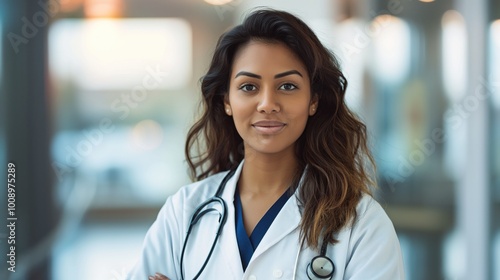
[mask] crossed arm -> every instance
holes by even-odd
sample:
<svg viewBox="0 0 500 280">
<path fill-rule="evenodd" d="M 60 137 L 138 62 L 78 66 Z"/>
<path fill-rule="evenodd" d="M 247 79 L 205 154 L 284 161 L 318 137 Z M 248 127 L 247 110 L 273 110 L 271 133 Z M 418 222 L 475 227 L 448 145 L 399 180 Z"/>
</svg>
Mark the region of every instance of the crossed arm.
<svg viewBox="0 0 500 280">
<path fill-rule="evenodd" d="M 154 276 L 150 276 L 149 275 L 148 280 L 170 280 L 169 278 L 162 274 L 157 272 Z"/>
</svg>

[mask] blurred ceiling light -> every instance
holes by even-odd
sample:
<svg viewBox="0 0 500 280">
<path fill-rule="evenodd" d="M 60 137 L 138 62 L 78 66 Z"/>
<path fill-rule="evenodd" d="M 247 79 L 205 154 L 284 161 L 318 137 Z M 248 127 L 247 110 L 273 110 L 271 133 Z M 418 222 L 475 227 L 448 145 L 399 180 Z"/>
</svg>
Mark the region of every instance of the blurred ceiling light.
<svg viewBox="0 0 500 280">
<path fill-rule="evenodd" d="M 495 20 L 492 24 L 492 26 L 496 31 L 500 31 L 500 19 Z"/>
<path fill-rule="evenodd" d="M 434 0 L 420 0 L 420 2 L 429 3 L 434 2 Z"/>
<path fill-rule="evenodd" d="M 231 0 L 204 0 L 205 2 L 210 4 L 213 5 L 224 5 L 229 3 L 233 1 Z"/>
<path fill-rule="evenodd" d="M 185 87 L 189 83 L 192 73 L 192 32 L 190 24 L 185 19 L 171 18 L 152 18 L 142 19 L 62 19 L 53 23 L 49 30 L 49 65 L 51 74 L 56 81 L 70 82 L 80 89 L 92 91 L 111 90 L 126 90 L 127 94 L 146 96 L 149 91 L 168 89 L 175 90 Z"/>
<path fill-rule="evenodd" d="M 85 17 L 89 18 L 100 17 L 121 17 L 123 12 L 123 0 L 84 0 L 84 11 Z"/>
<path fill-rule="evenodd" d="M 467 38 L 465 21 L 462 15 L 458 11 L 450 10 L 445 12 L 442 18 L 442 58 L 443 80 L 445 91 L 447 95 L 453 103 L 458 102 L 463 98 L 466 91 L 466 83 L 467 79 L 466 75 L 467 63 Z"/>
</svg>

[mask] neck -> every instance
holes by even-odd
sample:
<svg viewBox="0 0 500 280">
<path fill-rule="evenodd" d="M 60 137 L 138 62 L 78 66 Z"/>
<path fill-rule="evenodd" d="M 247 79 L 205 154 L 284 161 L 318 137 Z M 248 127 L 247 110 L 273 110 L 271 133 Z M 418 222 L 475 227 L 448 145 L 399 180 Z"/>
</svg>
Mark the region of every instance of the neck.
<svg viewBox="0 0 500 280">
<path fill-rule="evenodd" d="M 285 154 L 258 154 L 246 155 L 239 181 L 239 189 L 240 193 L 248 193 L 256 195 L 281 194 L 290 186 L 297 171 L 298 162 L 293 151 Z"/>
</svg>

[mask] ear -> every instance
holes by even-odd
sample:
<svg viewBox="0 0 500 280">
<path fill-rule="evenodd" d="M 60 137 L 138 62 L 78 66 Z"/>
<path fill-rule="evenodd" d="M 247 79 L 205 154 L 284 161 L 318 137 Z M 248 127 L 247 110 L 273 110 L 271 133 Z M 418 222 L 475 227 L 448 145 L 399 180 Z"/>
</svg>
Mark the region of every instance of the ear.
<svg viewBox="0 0 500 280">
<path fill-rule="evenodd" d="M 232 109 L 229 102 L 229 95 L 227 94 L 225 94 L 224 99 L 224 109 L 225 111 L 228 116 L 232 116 Z"/>
<path fill-rule="evenodd" d="M 316 113 L 318 106 L 318 101 L 319 99 L 317 94 L 313 94 L 309 107 L 309 115 L 312 116 Z"/>
</svg>

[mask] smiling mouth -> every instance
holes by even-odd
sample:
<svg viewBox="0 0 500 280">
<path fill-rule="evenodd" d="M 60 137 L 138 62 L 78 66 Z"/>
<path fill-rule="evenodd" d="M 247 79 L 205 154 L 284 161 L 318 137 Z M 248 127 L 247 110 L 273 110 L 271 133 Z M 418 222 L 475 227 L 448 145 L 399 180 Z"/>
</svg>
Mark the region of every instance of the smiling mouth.
<svg viewBox="0 0 500 280">
<path fill-rule="evenodd" d="M 272 134 L 276 134 L 283 130 L 286 125 L 285 123 L 275 122 L 261 122 L 253 124 L 252 123 L 252 127 L 262 134 L 266 134 L 270 135 Z"/>
</svg>

